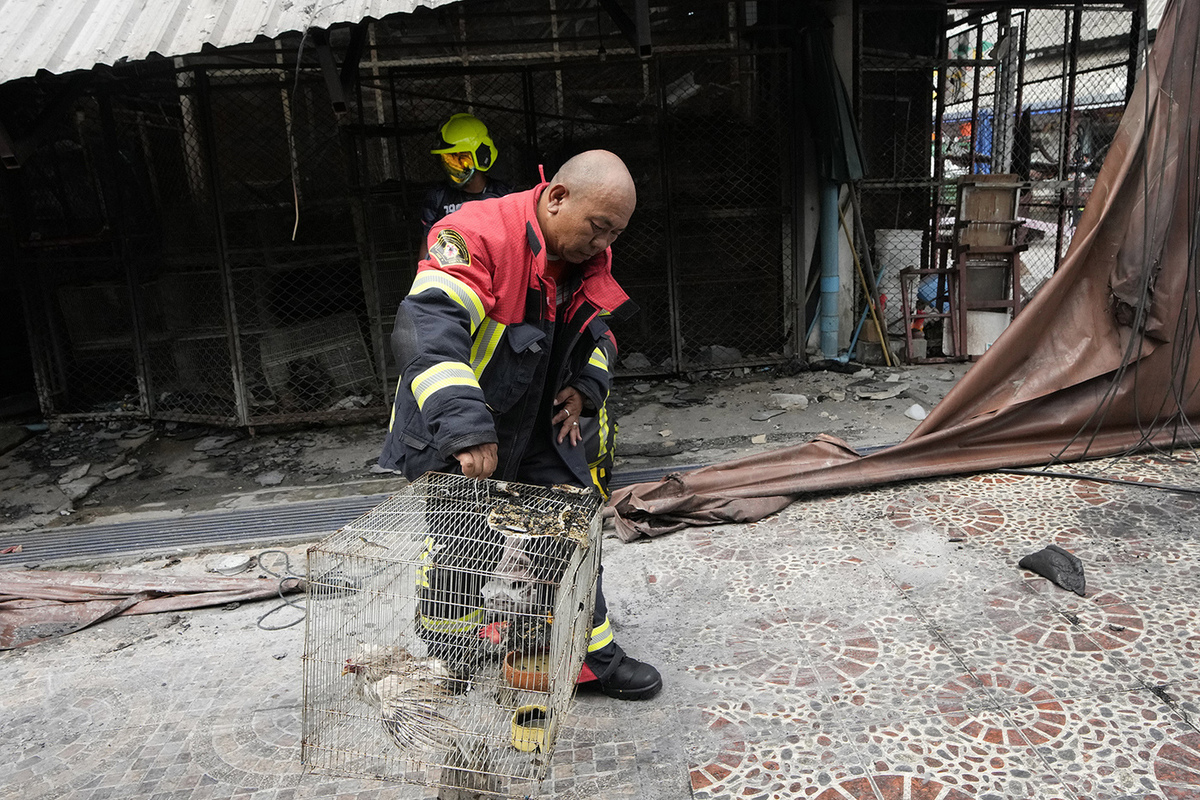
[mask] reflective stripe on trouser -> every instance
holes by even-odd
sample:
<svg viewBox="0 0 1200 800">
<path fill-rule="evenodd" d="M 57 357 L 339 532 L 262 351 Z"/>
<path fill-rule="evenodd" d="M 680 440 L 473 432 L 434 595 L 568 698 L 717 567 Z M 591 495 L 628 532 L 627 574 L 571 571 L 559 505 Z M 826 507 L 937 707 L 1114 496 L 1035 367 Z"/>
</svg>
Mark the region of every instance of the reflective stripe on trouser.
<svg viewBox="0 0 1200 800">
<path fill-rule="evenodd" d="M 602 624 L 592 628 L 588 648 L 588 653 L 593 653 L 607 646 L 613 642 L 614 636 L 609 619 L 606 616 Z"/>
<path fill-rule="evenodd" d="M 473 636 L 486 621 L 480 589 L 495 567 L 503 548 L 503 537 L 491 530 L 481 515 L 461 513 L 466 497 L 430 497 L 427 505 L 426 518 L 429 531 L 416 576 L 419 600 L 418 615 L 422 638 L 431 643 L 445 643 L 468 635 Z"/>
</svg>

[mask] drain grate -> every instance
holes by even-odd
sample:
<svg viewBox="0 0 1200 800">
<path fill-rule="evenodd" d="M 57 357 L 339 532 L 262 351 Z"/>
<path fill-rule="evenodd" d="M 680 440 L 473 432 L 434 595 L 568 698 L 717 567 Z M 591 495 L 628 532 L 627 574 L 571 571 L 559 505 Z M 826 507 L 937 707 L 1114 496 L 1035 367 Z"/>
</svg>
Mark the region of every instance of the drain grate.
<svg viewBox="0 0 1200 800">
<path fill-rule="evenodd" d="M 84 559 L 100 559 L 133 553 L 169 554 L 180 548 L 222 544 L 238 545 L 318 536 L 334 532 L 384 501 L 389 494 L 368 495 L 297 502 L 247 509 L 205 511 L 179 516 L 111 523 L 98 522 L 58 528 L 40 529 L 3 536 L 3 547 L 22 546 L 19 553 L 0 554 L 0 568 Z M 632 470 L 613 476 L 613 488 L 636 483 L 658 480 L 667 473 L 695 469 L 696 465 L 662 469 Z"/>
<path fill-rule="evenodd" d="M 298 502 L 260 508 L 197 512 L 179 517 L 163 517 L 114 523 L 92 523 L 59 528 L 40 529 L 3 537 L 4 547 L 20 545 L 22 552 L 0 555 L 0 567 L 25 565 L 84 558 L 101 558 L 134 552 L 169 553 L 177 548 L 220 543 L 237 544 L 296 538 L 333 532 L 382 502 L 388 494 L 371 495 Z"/>
</svg>

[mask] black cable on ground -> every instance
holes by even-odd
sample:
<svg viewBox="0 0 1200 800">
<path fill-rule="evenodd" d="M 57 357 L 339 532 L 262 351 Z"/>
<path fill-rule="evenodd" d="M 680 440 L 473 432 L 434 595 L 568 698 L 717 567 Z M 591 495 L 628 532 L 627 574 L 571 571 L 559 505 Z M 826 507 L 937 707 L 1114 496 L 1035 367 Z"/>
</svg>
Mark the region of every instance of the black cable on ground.
<svg viewBox="0 0 1200 800">
<path fill-rule="evenodd" d="M 283 630 L 294 626 L 304 621 L 306 614 L 305 606 L 290 599 L 285 593 L 285 589 L 298 589 L 302 587 L 305 579 L 303 575 L 297 573 L 291 568 L 289 553 L 276 549 L 261 551 L 256 560 L 260 569 L 278 579 L 278 592 L 282 603 L 273 608 L 259 617 L 256 624 L 261 629 L 270 631 Z M 291 607 L 297 609 L 300 613 L 300 617 L 294 621 L 278 626 L 272 626 L 264 625 L 264 620 L 285 607 Z M 284 557 L 283 574 L 273 571 L 264 564 L 264 557 L 270 554 L 279 554 Z M 295 582 L 288 588 L 288 581 Z"/>
<path fill-rule="evenodd" d="M 1023 475 L 1041 477 L 1068 478 L 1079 480 L 1087 480 L 1101 483 L 1118 484 L 1165 490 L 1188 494 L 1200 494 L 1200 487 L 1188 487 L 1152 482 L 1142 482 L 1131 480 L 1105 477 L 1088 474 L 1082 474 L 1044 471 L 1033 469 L 1008 468 L 992 470 L 997 473 Z"/>
</svg>

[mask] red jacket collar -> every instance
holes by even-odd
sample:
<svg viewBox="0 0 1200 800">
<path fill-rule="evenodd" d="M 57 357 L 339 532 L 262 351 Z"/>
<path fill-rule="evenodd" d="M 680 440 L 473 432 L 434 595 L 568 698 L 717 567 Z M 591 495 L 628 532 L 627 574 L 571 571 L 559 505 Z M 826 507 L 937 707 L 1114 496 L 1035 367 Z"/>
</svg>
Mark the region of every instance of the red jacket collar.
<svg viewBox="0 0 1200 800">
<path fill-rule="evenodd" d="M 630 299 L 611 274 L 611 247 L 582 263 L 583 295 L 593 305 L 606 311 L 613 311 Z M 550 184 L 544 181 L 530 191 L 531 202 L 526 206 L 526 225 L 527 243 L 533 256 L 533 276 L 539 280 L 544 278 L 547 255 L 546 245 L 537 215 L 537 210 L 541 195 Z"/>
</svg>

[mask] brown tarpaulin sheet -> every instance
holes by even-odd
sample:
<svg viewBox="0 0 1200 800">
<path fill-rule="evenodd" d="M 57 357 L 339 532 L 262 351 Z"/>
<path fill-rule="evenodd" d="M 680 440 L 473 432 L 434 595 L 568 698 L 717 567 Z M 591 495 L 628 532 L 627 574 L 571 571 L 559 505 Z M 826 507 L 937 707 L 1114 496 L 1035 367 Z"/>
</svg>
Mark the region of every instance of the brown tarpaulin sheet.
<svg viewBox="0 0 1200 800">
<path fill-rule="evenodd" d="M 277 597 L 280 593 L 280 582 L 250 577 L 154 576 L 142 574 L 30 571 L 22 572 L 0 571 L 0 650 L 16 648 L 74 632 L 119 614 L 150 614 Z M 300 591 L 303 587 L 297 579 L 284 584 L 283 592 Z"/>
<path fill-rule="evenodd" d="M 1068 252 L 1056 273 L 980 360 L 903 443 L 864 457 L 835 437 L 822 436 L 808 443 L 619 489 L 612 498 L 618 533 L 626 541 L 694 526 L 757 520 L 807 494 L 923 478 L 1107 456 L 1143 447 L 1191 444 L 1200 440 L 1189 421 L 1200 418 L 1195 252 L 1200 161 L 1200 81 L 1197 74 L 1200 2 L 1171 1 L 1164 12 L 1153 49 L 1133 93 Z"/>
</svg>

